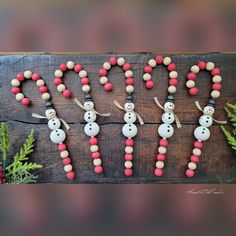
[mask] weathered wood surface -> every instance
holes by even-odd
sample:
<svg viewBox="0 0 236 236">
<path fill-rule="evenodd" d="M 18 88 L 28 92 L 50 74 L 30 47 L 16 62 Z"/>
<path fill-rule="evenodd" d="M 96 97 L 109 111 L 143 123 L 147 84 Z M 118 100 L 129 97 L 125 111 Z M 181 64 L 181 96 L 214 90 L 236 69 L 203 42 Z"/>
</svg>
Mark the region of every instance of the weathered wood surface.
<svg viewBox="0 0 236 236">
<path fill-rule="evenodd" d="M 163 103 L 166 97 L 168 80 L 166 68 L 160 67 L 154 70 L 153 76 L 155 84 L 153 89 L 147 91 L 142 80 L 143 68 L 149 58 L 156 56 L 149 54 L 127 54 L 123 55 L 132 65 L 134 71 L 135 85 L 135 97 L 136 111 L 141 114 L 146 124 L 139 129 L 134 148 L 134 175 L 130 178 L 124 177 L 123 173 L 124 167 L 124 138 L 121 132 L 123 122 L 123 113 L 111 103 L 115 98 L 122 104 L 125 99 L 125 80 L 121 69 L 116 67 L 110 71 L 109 77 L 113 82 L 114 88 L 112 93 L 105 93 L 99 82 L 98 70 L 106 59 L 111 55 L 71 55 L 67 54 L 61 55 L 44 54 L 32 55 L 0 55 L 0 121 L 4 121 L 10 124 L 12 145 L 11 155 L 18 150 L 32 127 L 36 132 L 36 147 L 31 159 L 43 164 L 44 168 L 40 170 L 38 182 L 42 183 L 57 182 L 67 183 L 59 154 L 55 146 L 49 140 L 49 131 L 45 122 L 31 117 L 32 112 L 44 114 L 44 105 L 38 94 L 37 88 L 33 82 L 25 83 L 23 90 L 27 96 L 31 98 L 33 105 L 29 108 L 21 106 L 10 92 L 10 81 L 15 77 L 16 73 L 28 69 L 41 74 L 50 89 L 57 113 L 69 123 L 72 129 L 67 132 L 68 137 L 67 142 L 77 177 L 72 183 L 236 183 L 236 156 L 227 144 L 218 124 L 214 124 L 211 128 L 211 138 L 205 144 L 195 178 L 189 179 L 185 177 L 185 171 L 192 148 L 193 140 L 193 131 L 201 114 L 194 105 L 195 98 L 191 97 L 185 87 L 186 75 L 192 65 L 201 60 L 212 61 L 222 70 L 223 82 L 222 94 L 216 108 L 215 118 L 222 120 L 226 119 L 223 109 L 226 102 L 236 103 L 236 54 L 216 54 L 177 54 L 171 55 L 173 60 L 176 64 L 180 82 L 176 96 L 176 112 L 182 123 L 182 128 L 175 131 L 175 135 L 170 140 L 167 160 L 165 164 L 165 172 L 163 177 L 157 178 L 153 174 L 158 139 L 157 128 L 160 123 L 162 111 L 153 103 L 153 97 L 157 96 Z M 89 73 L 92 89 L 92 95 L 95 101 L 97 110 L 101 112 L 111 112 L 111 118 L 99 117 L 98 122 L 101 126 L 101 131 L 98 137 L 105 173 L 100 176 L 94 175 L 92 162 L 88 144 L 88 139 L 83 132 L 83 111 L 71 101 L 65 99 L 57 92 L 53 82 L 53 75 L 59 64 L 71 60 L 83 65 Z M 200 89 L 200 94 L 197 98 L 203 106 L 207 102 L 211 83 L 210 75 L 202 71 L 197 79 L 197 84 Z M 75 73 L 70 72 L 65 75 L 65 83 L 73 92 L 75 96 L 82 100 L 81 86 Z"/>
</svg>

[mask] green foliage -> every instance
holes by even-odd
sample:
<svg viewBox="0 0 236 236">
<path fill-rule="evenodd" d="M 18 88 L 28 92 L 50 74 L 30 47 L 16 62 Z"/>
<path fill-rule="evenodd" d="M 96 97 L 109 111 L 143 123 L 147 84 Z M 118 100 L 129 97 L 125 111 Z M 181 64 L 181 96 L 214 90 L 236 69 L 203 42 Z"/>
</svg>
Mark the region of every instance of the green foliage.
<svg viewBox="0 0 236 236">
<path fill-rule="evenodd" d="M 231 104 L 227 103 L 225 109 L 227 116 L 228 117 L 230 121 L 232 126 L 235 128 L 236 128 L 236 104 Z M 232 133 L 227 130 L 222 126 L 221 127 L 221 128 L 226 138 L 232 149 L 236 151 L 236 138 L 235 129 Z"/>
<path fill-rule="evenodd" d="M 0 150 L 2 151 L 3 155 L 3 169 L 7 168 L 6 167 L 7 158 L 7 154 L 10 148 L 10 142 L 9 131 L 8 127 L 6 123 L 2 123 L 0 126 Z"/>
</svg>

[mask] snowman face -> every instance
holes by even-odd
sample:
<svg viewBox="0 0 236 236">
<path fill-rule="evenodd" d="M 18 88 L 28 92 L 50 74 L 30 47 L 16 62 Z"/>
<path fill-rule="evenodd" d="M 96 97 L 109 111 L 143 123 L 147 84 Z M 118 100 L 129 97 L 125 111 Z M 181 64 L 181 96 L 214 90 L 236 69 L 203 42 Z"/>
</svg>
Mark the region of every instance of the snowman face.
<svg viewBox="0 0 236 236">
<path fill-rule="evenodd" d="M 136 125 L 132 124 L 125 124 L 122 129 L 122 132 L 124 136 L 128 138 L 132 138 L 136 136 L 138 130 L 137 129 Z"/>
<path fill-rule="evenodd" d="M 84 128 L 84 131 L 86 135 L 90 137 L 94 137 L 99 133 L 100 129 L 97 123 L 93 122 L 89 123 L 87 123 Z"/>
<path fill-rule="evenodd" d="M 209 139 L 210 135 L 210 132 L 208 128 L 201 126 L 200 126 L 196 128 L 194 132 L 194 135 L 196 139 L 202 141 L 207 141 L 205 140 Z"/>
<path fill-rule="evenodd" d="M 126 102 L 124 106 L 125 111 L 128 112 L 133 111 L 135 107 L 134 103 L 130 102 Z"/>
<path fill-rule="evenodd" d="M 61 125 L 61 123 L 59 119 L 57 118 L 53 118 L 49 120 L 48 125 L 49 129 L 54 130 L 59 129 Z"/>
<path fill-rule="evenodd" d="M 205 115 L 204 115 L 200 117 L 199 120 L 199 124 L 202 126 L 206 127 L 210 127 L 212 125 L 213 121 L 212 117 Z"/>
<path fill-rule="evenodd" d="M 126 112 L 124 116 L 124 121 L 129 124 L 131 124 L 135 122 L 137 118 L 136 114 L 134 113 L 136 112 Z"/>
<path fill-rule="evenodd" d="M 173 113 L 171 112 L 166 112 L 162 115 L 162 119 L 163 123 L 168 124 L 172 124 L 174 122 L 175 118 Z"/>
<path fill-rule="evenodd" d="M 96 116 L 97 117 L 95 112 L 91 111 L 86 111 L 88 112 L 85 112 L 84 116 L 84 120 L 87 122 L 94 122 L 96 120 Z"/>
<path fill-rule="evenodd" d="M 86 101 L 84 104 L 85 111 L 86 109 L 88 111 L 93 109 L 94 107 L 94 103 L 91 101 Z"/>
<path fill-rule="evenodd" d="M 209 115 L 212 116 L 213 115 L 215 111 L 214 107 L 209 106 L 205 106 L 203 110 L 203 112 L 205 115 Z"/>
<path fill-rule="evenodd" d="M 171 102 L 166 102 L 164 105 L 164 110 L 167 111 L 173 111 L 175 108 L 175 104 Z"/>
<path fill-rule="evenodd" d="M 64 143 L 62 142 L 65 140 L 66 136 L 65 132 L 61 129 L 55 129 L 57 130 L 52 131 L 50 135 L 50 138 L 53 143 L 58 144 Z"/>
<path fill-rule="evenodd" d="M 47 109 L 45 112 L 45 114 L 48 120 L 49 119 L 56 118 L 57 116 L 56 115 L 56 111 L 53 109 Z"/>
<path fill-rule="evenodd" d="M 164 124 L 160 125 L 158 129 L 158 133 L 161 137 L 165 138 L 169 138 L 174 134 L 174 130 L 172 126 L 173 125 L 167 124 Z"/>
</svg>

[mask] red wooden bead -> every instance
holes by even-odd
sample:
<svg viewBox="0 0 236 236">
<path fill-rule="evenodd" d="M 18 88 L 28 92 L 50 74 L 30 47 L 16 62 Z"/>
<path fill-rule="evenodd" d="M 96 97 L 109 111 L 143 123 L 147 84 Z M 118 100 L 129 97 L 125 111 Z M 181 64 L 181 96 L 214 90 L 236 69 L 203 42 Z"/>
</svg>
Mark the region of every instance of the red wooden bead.
<svg viewBox="0 0 236 236">
<path fill-rule="evenodd" d="M 134 144 L 134 140 L 132 139 L 126 139 L 125 144 L 126 142 L 126 146 L 133 146 Z"/>
<path fill-rule="evenodd" d="M 159 141 L 159 145 L 165 147 L 169 146 L 168 145 L 168 141 L 166 139 L 162 139 Z"/>
<path fill-rule="evenodd" d="M 40 86 L 39 88 L 39 92 L 42 94 L 47 92 L 48 90 L 49 89 L 45 86 Z"/>
<path fill-rule="evenodd" d="M 82 78 L 80 82 L 81 82 L 82 85 L 86 85 L 89 84 L 89 79 L 87 78 Z"/>
<path fill-rule="evenodd" d="M 68 180 L 73 180 L 75 177 L 75 173 L 72 171 L 71 171 L 67 173 L 66 176 Z"/>
<path fill-rule="evenodd" d="M 155 83 L 151 80 L 150 80 L 146 82 L 146 88 L 149 89 L 153 88 L 154 84 Z"/>
<path fill-rule="evenodd" d="M 145 66 L 144 71 L 146 73 L 147 73 L 151 74 L 152 72 L 152 67 L 150 66 Z"/>
<path fill-rule="evenodd" d="M 83 68 L 80 64 L 76 64 L 74 67 L 74 71 L 77 73 L 79 73 Z"/>
<path fill-rule="evenodd" d="M 28 98 L 23 98 L 21 101 L 22 105 L 27 106 L 31 105 L 30 104 L 30 99 Z"/>
<path fill-rule="evenodd" d="M 132 77 L 130 77 L 126 79 L 126 85 L 133 85 L 134 83 L 134 78 Z"/>
<path fill-rule="evenodd" d="M 100 152 L 93 152 L 92 154 L 92 158 L 96 159 L 99 158 L 100 158 L 101 154 L 100 156 Z"/>
<path fill-rule="evenodd" d="M 94 169 L 95 173 L 100 174 L 104 171 L 103 170 L 102 166 L 96 166 Z"/>
<path fill-rule="evenodd" d="M 176 69 L 176 64 L 174 63 L 170 63 L 168 66 L 168 70 L 171 71 L 175 71 Z"/>
<path fill-rule="evenodd" d="M 195 73 L 191 72 L 187 74 L 188 81 L 189 80 L 195 80 L 197 76 Z"/>
<path fill-rule="evenodd" d="M 175 78 L 173 78 L 169 80 L 169 85 L 176 86 L 178 84 L 178 80 Z"/>
<path fill-rule="evenodd" d="M 18 87 L 12 87 L 11 91 L 13 94 L 17 94 L 20 93 L 20 88 Z"/>
<path fill-rule="evenodd" d="M 204 70 L 206 67 L 206 63 L 204 61 L 200 61 L 198 64 L 198 67 L 202 70 Z"/>
<path fill-rule="evenodd" d="M 92 145 L 97 145 L 98 141 L 97 138 L 93 137 L 91 137 L 89 141 L 89 144 Z"/>
<path fill-rule="evenodd" d="M 32 80 L 36 81 L 40 79 L 41 76 L 39 76 L 41 75 L 37 73 L 33 73 L 32 76 Z"/>
<path fill-rule="evenodd" d="M 116 65 L 117 61 L 118 60 L 114 57 L 112 57 L 109 59 L 109 63 L 113 66 Z"/>
<path fill-rule="evenodd" d="M 222 83 L 215 83 L 212 85 L 212 89 L 220 91 L 222 87 L 221 84 Z"/>
<path fill-rule="evenodd" d="M 61 152 L 66 150 L 67 148 L 67 146 L 63 143 L 58 145 L 58 150 Z"/>
<path fill-rule="evenodd" d="M 194 96 L 198 94 L 199 91 L 198 88 L 194 87 L 189 89 L 189 93 Z"/>
<path fill-rule="evenodd" d="M 199 161 L 199 157 L 194 155 L 192 155 L 190 159 L 191 159 L 191 162 L 198 163 Z"/>
<path fill-rule="evenodd" d="M 195 174 L 194 170 L 188 169 L 186 171 L 186 176 L 189 177 L 193 177 Z"/>
<path fill-rule="evenodd" d="M 64 158 L 63 161 L 63 165 L 67 165 L 71 163 L 71 160 L 68 156 L 67 158 Z"/>
<path fill-rule="evenodd" d="M 163 175 L 163 169 L 157 168 L 156 167 L 154 174 L 158 177 L 159 177 Z"/>
<path fill-rule="evenodd" d="M 125 156 L 125 160 L 128 161 L 132 161 L 133 157 L 133 155 L 128 153 L 126 153 Z"/>
<path fill-rule="evenodd" d="M 194 143 L 194 147 L 197 148 L 202 149 L 203 145 L 203 142 L 195 141 Z"/>
<path fill-rule="evenodd" d="M 156 158 L 158 161 L 164 161 L 166 159 L 165 155 L 161 154 L 158 154 Z"/>
<path fill-rule="evenodd" d="M 107 71 L 106 69 L 102 68 L 99 70 L 99 75 L 102 76 L 106 76 L 108 72 Z"/>
<path fill-rule="evenodd" d="M 112 84 L 108 82 L 108 84 L 107 82 L 104 86 L 105 91 L 107 91 L 108 92 L 112 90 Z"/>
<path fill-rule="evenodd" d="M 123 70 L 126 71 L 131 69 L 131 67 L 130 63 L 125 63 L 123 66 Z"/>
<path fill-rule="evenodd" d="M 71 97 L 72 94 L 70 90 L 69 89 L 65 89 L 63 92 L 63 96 L 67 98 Z"/>
<path fill-rule="evenodd" d="M 67 71 L 67 65 L 65 64 L 61 64 L 59 67 L 59 69 L 63 72 Z"/>
<path fill-rule="evenodd" d="M 62 84 L 62 79 L 60 78 L 54 78 L 54 84 L 57 85 Z"/>
<path fill-rule="evenodd" d="M 221 73 L 220 69 L 218 68 L 213 68 L 211 71 L 211 74 L 214 76 L 222 74 Z"/>
<path fill-rule="evenodd" d="M 163 57 L 161 56 L 157 56 L 156 59 L 157 64 L 162 64 L 163 62 Z"/>
<path fill-rule="evenodd" d="M 24 79 L 24 74 L 22 73 L 18 73 L 16 76 L 16 77 L 19 81 L 23 82 L 25 78 Z"/>
<path fill-rule="evenodd" d="M 132 169 L 126 168 L 124 172 L 125 176 L 129 177 L 132 176 L 133 172 Z"/>
</svg>

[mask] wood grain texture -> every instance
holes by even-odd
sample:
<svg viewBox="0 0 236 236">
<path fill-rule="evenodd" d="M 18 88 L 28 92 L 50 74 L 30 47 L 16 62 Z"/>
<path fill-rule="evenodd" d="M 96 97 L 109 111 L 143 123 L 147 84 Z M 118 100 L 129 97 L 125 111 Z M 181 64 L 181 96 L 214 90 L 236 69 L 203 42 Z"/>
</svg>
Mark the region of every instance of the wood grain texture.
<svg viewBox="0 0 236 236">
<path fill-rule="evenodd" d="M 201 114 L 194 105 L 196 98 L 191 97 L 185 87 L 186 75 L 192 65 L 196 64 L 199 60 L 212 61 L 221 69 L 223 80 L 222 94 L 216 108 L 215 118 L 219 120 L 226 119 L 223 109 L 226 102 L 236 103 L 236 54 L 232 53 L 228 54 L 168 54 L 177 65 L 178 77 L 180 81 L 178 85 L 176 97 L 176 113 L 182 122 L 182 128 L 175 131 L 175 135 L 171 138 L 163 177 L 157 178 L 153 174 L 158 139 L 157 128 L 160 123 L 162 112 L 154 103 L 153 97 L 157 96 L 162 103 L 166 100 L 168 77 L 167 70 L 162 66 L 154 70 L 153 75 L 155 85 L 152 90 L 147 90 L 142 80 L 143 69 L 148 60 L 156 55 L 149 54 L 124 54 L 125 59 L 132 64 L 135 81 L 135 93 L 134 98 L 137 112 L 140 113 L 145 122 L 144 126 L 140 127 L 135 143 L 134 154 L 134 175 L 130 178 L 124 177 L 124 138 L 121 132 L 123 121 L 123 113 L 113 105 L 112 101 L 116 99 L 122 104 L 125 100 L 125 79 L 121 68 L 115 67 L 109 73 L 109 78 L 113 83 L 113 93 L 105 93 L 99 82 L 98 70 L 110 56 L 109 54 L 100 55 L 58 54 L 46 54 L 35 55 L 31 54 L 9 55 L 0 54 L 0 120 L 8 123 L 10 127 L 12 147 L 10 156 L 18 150 L 32 127 L 36 132 L 36 147 L 31 159 L 42 164 L 44 168 L 38 172 L 39 178 L 38 183 L 67 183 L 61 160 L 55 145 L 49 141 L 49 131 L 45 122 L 31 117 L 32 112 L 44 114 L 44 105 L 39 96 L 36 85 L 32 82 L 25 83 L 23 91 L 32 101 L 33 105 L 29 108 L 21 106 L 10 92 L 11 87 L 10 82 L 18 72 L 28 69 L 41 74 L 50 89 L 55 107 L 59 116 L 63 118 L 70 124 L 71 128 L 67 133 L 67 142 L 77 177 L 72 183 L 236 183 L 236 156 L 227 144 L 218 124 L 214 124 L 211 128 L 211 137 L 205 144 L 195 177 L 190 179 L 185 177 L 185 171 L 193 145 L 193 131 Z M 98 122 L 101 126 L 101 131 L 98 137 L 105 172 L 100 176 L 94 175 L 92 161 L 88 144 L 88 139 L 83 132 L 84 123 L 83 118 L 83 111 L 75 105 L 72 101 L 64 99 L 57 91 L 53 83 L 54 73 L 60 63 L 66 63 L 69 59 L 83 65 L 88 72 L 91 81 L 92 95 L 96 104 L 96 109 L 100 112 L 111 112 L 111 118 L 98 117 Z M 210 74 L 201 71 L 197 79 L 197 85 L 200 89 L 200 93 L 197 98 L 203 107 L 208 100 L 211 83 Z M 77 74 L 69 71 L 65 77 L 65 83 L 79 99 L 84 100 Z"/>
</svg>

